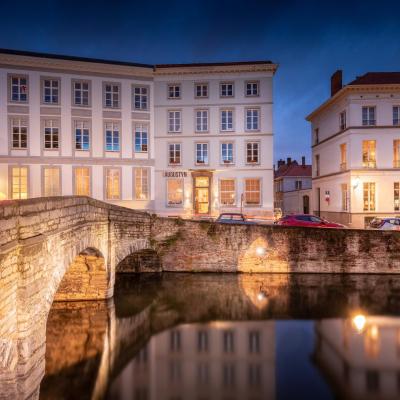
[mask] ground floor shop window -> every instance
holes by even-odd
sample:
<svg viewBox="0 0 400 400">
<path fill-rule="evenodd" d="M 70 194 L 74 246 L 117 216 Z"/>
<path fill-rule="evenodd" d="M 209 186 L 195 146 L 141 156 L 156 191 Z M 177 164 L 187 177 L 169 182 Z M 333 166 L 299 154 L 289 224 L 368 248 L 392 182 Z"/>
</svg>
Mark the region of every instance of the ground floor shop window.
<svg viewBox="0 0 400 400">
<path fill-rule="evenodd" d="M 260 179 L 256 178 L 252 178 L 254 179 L 246 179 L 245 182 L 245 204 L 248 205 L 259 205 L 261 202 L 261 183 Z"/>
<path fill-rule="evenodd" d="M 342 211 L 348 211 L 348 193 L 347 184 L 342 184 L 341 187 L 341 191 L 342 207 Z"/>
<path fill-rule="evenodd" d="M 135 199 L 138 200 L 147 200 L 149 196 L 149 173 L 148 169 L 144 168 L 136 168 L 135 171 L 135 179 L 134 183 L 135 193 Z"/>
<path fill-rule="evenodd" d="M 375 211 L 375 183 L 373 182 L 365 182 L 363 185 L 363 210 L 366 211 Z"/>
<path fill-rule="evenodd" d="M 400 183 L 398 182 L 394 182 L 394 209 L 395 211 L 399 211 L 400 209 Z"/>
<path fill-rule="evenodd" d="M 183 205 L 183 179 L 168 179 L 167 182 L 167 205 L 172 207 L 175 206 L 179 206 Z"/>
<path fill-rule="evenodd" d="M 90 196 L 90 172 L 89 168 L 85 167 L 77 167 L 79 168 L 75 168 L 75 195 Z"/>
<path fill-rule="evenodd" d="M 12 199 L 28 199 L 28 167 L 12 167 L 12 191 L 11 195 Z"/>
<path fill-rule="evenodd" d="M 221 179 L 220 182 L 220 204 L 223 205 L 234 205 L 235 203 L 235 183 L 234 179 Z"/>
<path fill-rule="evenodd" d="M 120 171 L 121 170 L 112 168 L 108 169 L 107 168 L 106 177 L 106 196 L 107 200 L 115 200 L 120 199 Z"/>
<path fill-rule="evenodd" d="M 53 196 L 57 196 L 61 195 L 60 171 L 60 168 L 56 167 L 47 167 L 45 168 L 44 169 L 44 178 L 43 195 L 46 197 Z"/>
</svg>

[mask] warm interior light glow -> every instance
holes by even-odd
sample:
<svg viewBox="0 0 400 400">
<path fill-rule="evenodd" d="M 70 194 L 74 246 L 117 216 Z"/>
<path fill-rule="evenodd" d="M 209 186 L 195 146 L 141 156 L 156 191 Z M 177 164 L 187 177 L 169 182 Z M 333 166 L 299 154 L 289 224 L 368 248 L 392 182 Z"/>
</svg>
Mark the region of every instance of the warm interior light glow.
<svg viewBox="0 0 400 400">
<path fill-rule="evenodd" d="M 2 192 L 0 192 L 0 201 L 3 200 L 5 200 L 6 199 L 6 195 Z"/>
<path fill-rule="evenodd" d="M 359 186 L 360 182 L 360 178 L 358 176 L 356 177 L 352 180 L 352 185 L 353 189 L 355 189 Z"/>
<path fill-rule="evenodd" d="M 352 318 L 353 325 L 360 334 L 362 332 L 365 326 L 366 322 L 366 318 L 364 315 L 360 314 L 359 314 Z"/>
<path fill-rule="evenodd" d="M 265 254 L 265 248 L 260 246 L 259 245 L 256 249 L 256 251 L 257 255 L 261 256 Z"/>
</svg>

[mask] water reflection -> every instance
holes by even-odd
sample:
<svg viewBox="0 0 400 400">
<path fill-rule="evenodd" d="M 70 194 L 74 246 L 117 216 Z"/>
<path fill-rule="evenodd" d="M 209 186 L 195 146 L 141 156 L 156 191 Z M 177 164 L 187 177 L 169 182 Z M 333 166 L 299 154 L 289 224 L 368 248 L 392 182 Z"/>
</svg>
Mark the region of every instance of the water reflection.
<svg viewBox="0 0 400 400">
<path fill-rule="evenodd" d="M 47 323 L 46 375 L 41 384 L 40 399 L 74 399 L 97 398 L 142 400 L 147 399 L 255 399 L 319 398 L 382 399 L 398 398 L 400 391 L 400 320 L 397 316 L 400 303 L 400 284 L 396 276 L 289 275 L 281 274 L 270 275 L 165 274 L 161 275 L 123 276 L 118 279 L 114 302 L 54 303 Z"/>
</svg>

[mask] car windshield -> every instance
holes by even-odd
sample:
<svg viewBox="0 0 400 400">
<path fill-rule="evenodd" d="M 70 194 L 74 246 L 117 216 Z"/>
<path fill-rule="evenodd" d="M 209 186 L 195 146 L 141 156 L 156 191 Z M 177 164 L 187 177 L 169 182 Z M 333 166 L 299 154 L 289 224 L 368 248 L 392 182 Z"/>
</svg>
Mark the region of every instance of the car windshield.
<svg viewBox="0 0 400 400">
<path fill-rule="evenodd" d="M 312 222 L 322 222 L 322 221 L 319 217 L 311 216 L 309 217 Z"/>
<path fill-rule="evenodd" d="M 223 214 L 224 215 L 220 215 L 219 219 L 222 220 L 231 220 L 231 215 Z"/>
<path fill-rule="evenodd" d="M 232 220 L 239 220 L 241 221 L 245 219 L 240 215 L 232 215 Z"/>
</svg>

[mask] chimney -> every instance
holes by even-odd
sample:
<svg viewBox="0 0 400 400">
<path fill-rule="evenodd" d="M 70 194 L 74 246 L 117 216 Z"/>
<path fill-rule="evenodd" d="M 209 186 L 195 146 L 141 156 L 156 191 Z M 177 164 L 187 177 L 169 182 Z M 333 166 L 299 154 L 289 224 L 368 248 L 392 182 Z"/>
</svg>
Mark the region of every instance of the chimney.
<svg viewBox="0 0 400 400">
<path fill-rule="evenodd" d="M 305 163 L 305 156 L 302 156 L 302 166 L 303 166 L 307 165 Z"/>
<path fill-rule="evenodd" d="M 287 164 L 288 166 L 291 165 L 291 161 L 292 161 L 290 157 L 288 157 L 287 160 Z"/>
<path fill-rule="evenodd" d="M 277 164 L 278 170 L 281 166 L 285 165 L 285 161 L 281 159 L 279 159 Z"/>
<path fill-rule="evenodd" d="M 342 87 L 342 70 L 337 70 L 331 77 L 331 97 L 335 95 Z"/>
</svg>

